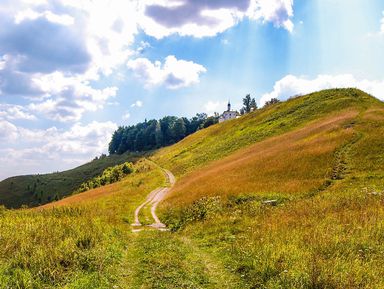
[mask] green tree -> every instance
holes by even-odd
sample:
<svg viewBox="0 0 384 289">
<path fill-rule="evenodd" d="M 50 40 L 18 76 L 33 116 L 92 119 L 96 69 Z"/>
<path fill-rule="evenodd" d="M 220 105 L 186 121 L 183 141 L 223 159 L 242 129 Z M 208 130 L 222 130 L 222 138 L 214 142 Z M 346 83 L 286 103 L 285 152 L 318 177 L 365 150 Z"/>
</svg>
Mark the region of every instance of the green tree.
<svg viewBox="0 0 384 289">
<path fill-rule="evenodd" d="M 253 98 L 251 98 L 250 94 L 247 94 L 243 100 L 243 106 L 240 111 L 240 112 L 242 115 L 250 112 L 257 109 L 257 105 L 255 99 Z"/>
<path fill-rule="evenodd" d="M 256 103 L 255 98 L 252 98 L 250 105 L 251 109 L 251 111 L 257 110 L 257 108 L 258 108 Z"/>
<path fill-rule="evenodd" d="M 173 133 L 176 141 L 178 141 L 182 139 L 186 136 L 186 127 L 183 119 L 182 118 L 178 118 L 180 119 L 177 119 L 174 125 L 173 129 Z"/>
<path fill-rule="evenodd" d="M 160 122 L 157 121 L 156 124 L 155 135 L 156 143 L 156 147 L 162 147 L 164 142 L 164 140 L 163 131 L 162 133 Z"/>
</svg>

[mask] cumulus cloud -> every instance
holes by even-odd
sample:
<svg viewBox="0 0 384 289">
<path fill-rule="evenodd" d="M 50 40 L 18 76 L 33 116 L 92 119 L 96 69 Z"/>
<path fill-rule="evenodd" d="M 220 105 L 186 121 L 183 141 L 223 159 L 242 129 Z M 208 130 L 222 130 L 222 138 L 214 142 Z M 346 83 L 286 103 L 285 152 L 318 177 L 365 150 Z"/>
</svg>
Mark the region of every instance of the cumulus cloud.
<svg viewBox="0 0 384 289">
<path fill-rule="evenodd" d="M 220 113 L 225 110 L 227 106 L 227 102 L 219 101 L 208 101 L 203 107 L 205 112 L 209 115 L 213 115 L 215 112 L 219 112 Z"/>
<path fill-rule="evenodd" d="M 4 141 L 5 140 L 14 140 L 17 138 L 18 132 L 16 126 L 9 122 L 5 120 L 0 120 L 0 140 Z"/>
<path fill-rule="evenodd" d="M 144 5 L 145 17 L 141 17 L 140 25 L 146 33 L 157 38 L 161 38 L 174 33 L 185 35 L 198 37 L 213 36 L 224 31 L 233 26 L 246 17 L 256 20 L 273 23 L 277 27 L 282 27 L 292 32 L 293 28 L 293 24 L 291 20 L 293 16 L 293 0 L 241 0 L 235 1 L 227 0 L 205 1 L 184 0 L 182 1 L 175 0 L 173 1 L 146 1 Z"/>
<path fill-rule="evenodd" d="M 272 23 L 277 27 L 282 27 L 291 32 L 293 31 L 294 25 L 291 19 L 293 16 L 293 0 L 276 0 L 272 1 L 268 0 L 253 0 L 247 14 L 251 19 L 261 20 L 264 22 L 268 22 Z"/>
<path fill-rule="evenodd" d="M 35 101 L 27 107 L 32 111 L 38 112 L 50 119 L 64 122 L 69 121 L 78 121 L 85 111 L 95 111 L 102 108 L 110 98 L 116 96 L 117 91 L 117 87 L 109 87 L 102 89 L 93 89 L 85 79 L 82 80 L 78 77 L 67 77 L 59 72 L 54 72 L 56 73 L 46 75 L 39 78 L 33 79 L 34 83 L 40 88 L 44 97 L 39 101 Z"/>
<path fill-rule="evenodd" d="M 0 179 L 19 173 L 49 172 L 52 170 L 63 169 L 67 169 L 75 165 L 79 165 L 99 154 L 105 153 L 112 134 L 117 128 L 116 124 L 112 122 L 98 122 L 94 121 L 85 125 L 80 123 L 76 123 L 67 130 L 59 129 L 54 127 L 44 130 L 39 129 L 35 130 L 18 127 L 8 121 L 0 120 L 0 139 L 15 143 L 21 144 L 20 149 L 0 148 L 1 153 L 0 160 L 3 166 L 7 168 L 7 172 L 0 170 Z M 23 163 L 23 169 L 19 168 L 19 163 Z"/>
<path fill-rule="evenodd" d="M 146 87 L 149 88 L 155 86 L 163 85 L 169 89 L 177 89 L 190 86 L 190 85 L 198 83 L 200 78 L 200 74 L 206 72 L 206 69 L 201 65 L 191 61 L 177 60 L 175 56 L 171 55 L 165 58 L 163 65 L 159 60 L 153 63 L 149 60 L 145 58 L 138 58 L 134 60 L 130 60 L 127 65 L 134 73 L 136 77 L 144 82 Z"/>
<path fill-rule="evenodd" d="M 2 3 L 0 11 L 0 55 L 0 96 L 25 98 L 31 101 L 27 108 L 42 116 L 59 121 L 78 121 L 86 111 L 93 111 L 103 108 L 109 98 L 115 96 L 117 91 L 117 87 L 93 88 L 91 81 L 97 80 L 103 75 L 108 75 L 119 65 L 124 63 L 130 53 L 129 44 L 133 42 L 133 37 L 136 27 L 136 20 L 122 20 L 122 16 L 132 11 L 132 2 L 116 5 L 122 1 L 115 1 L 109 6 L 110 1 L 84 2 L 53 0 L 41 1 L 37 4 L 28 1 L 21 0 Z"/>
<path fill-rule="evenodd" d="M 46 10 L 46 11 L 38 13 L 39 12 L 34 11 L 31 9 L 26 9 L 28 10 L 21 11 L 16 14 L 15 19 L 15 23 L 18 24 L 26 20 L 35 20 L 39 18 L 44 18 L 49 21 L 53 23 L 59 24 L 67 26 L 72 25 L 75 23 L 74 18 L 70 16 L 65 14 L 63 15 L 59 15 Z"/>
<path fill-rule="evenodd" d="M 320 75 L 315 78 L 311 79 L 303 77 L 299 77 L 292 75 L 288 75 L 276 82 L 272 91 L 263 95 L 260 100 L 260 105 L 263 106 L 265 102 L 273 98 L 284 100 L 292 96 L 306 94 L 324 89 L 339 88 L 358 88 L 384 101 L 384 81 L 361 80 L 356 78 L 350 74 L 344 74 L 342 75 Z"/>
<path fill-rule="evenodd" d="M 36 120 L 36 116 L 32 114 L 24 107 L 19 105 L 1 104 L 0 105 L 0 120 L 2 119 L 15 120 Z"/>
</svg>

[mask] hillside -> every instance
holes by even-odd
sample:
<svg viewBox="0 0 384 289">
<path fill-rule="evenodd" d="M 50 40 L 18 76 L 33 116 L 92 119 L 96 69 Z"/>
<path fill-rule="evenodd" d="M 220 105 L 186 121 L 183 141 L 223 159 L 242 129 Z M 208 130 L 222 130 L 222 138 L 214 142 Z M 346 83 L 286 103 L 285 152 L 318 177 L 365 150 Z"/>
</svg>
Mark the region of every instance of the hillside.
<svg viewBox="0 0 384 289">
<path fill-rule="evenodd" d="M 73 169 L 61 172 L 46 174 L 18 176 L 6 179 L 0 182 L 0 204 L 4 205 L 9 208 L 18 208 L 24 205 L 31 207 L 57 200 L 69 195 L 80 186 L 83 182 L 101 174 L 106 168 L 129 161 L 133 161 L 141 157 L 134 154 L 125 154 L 121 155 L 113 155 L 106 157 L 97 159 Z"/>
<path fill-rule="evenodd" d="M 219 124 L 197 132 L 174 145 L 160 150 L 152 157 L 156 162 L 172 170 L 176 176 L 180 176 L 197 169 L 207 164 L 212 161 L 223 158 L 240 149 L 268 138 L 282 134 L 307 125 L 310 122 L 331 114 L 337 114 L 343 110 L 354 110 L 358 111 L 365 110 L 370 106 L 381 105 L 381 102 L 369 95 L 359 90 L 353 89 L 333 89 L 310 94 L 261 109 L 235 120 Z"/>
<path fill-rule="evenodd" d="M 227 288 L 384 288 L 382 277 L 384 260 L 382 253 L 384 249 L 382 240 L 384 212 L 382 207 L 384 192 L 384 145 L 382 137 L 384 133 L 384 104 L 363 92 L 353 89 L 340 89 L 323 91 L 294 99 L 250 114 L 244 117 L 198 133 L 174 146 L 161 151 L 153 158 L 177 174 L 180 178 L 161 208 L 163 219 L 180 235 L 191 240 L 240 280 Z"/>
<path fill-rule="evenodd" d="M 36 209 L 1 210 L 0 226 L 2 230 L 0 241 L 0 287 L 31 288 L 271 288 L 338 288 L 384 288 L 383 276 L 384 272 L 384 170 L 384 103 L 357 89 L 333 89 L 314 93 L 269 106 L 236 119 L 203 129 L 174 145 L 154 152 L 150 157 L 155 163 L 145 160 L 136 162 L 135 171 L 120 182 L 85 192 Z M 176 175 L 177 182 L 159 208 L 159 218 L 172 230 L 166 233 L 144 227 L 142 231 L 132 231 L 135 209 L 146 200 L 148 194 L 166 182 L 160 167 L 168 169 Z M 145 220 L 148 210 L 139 217 Z"/>
</svg>

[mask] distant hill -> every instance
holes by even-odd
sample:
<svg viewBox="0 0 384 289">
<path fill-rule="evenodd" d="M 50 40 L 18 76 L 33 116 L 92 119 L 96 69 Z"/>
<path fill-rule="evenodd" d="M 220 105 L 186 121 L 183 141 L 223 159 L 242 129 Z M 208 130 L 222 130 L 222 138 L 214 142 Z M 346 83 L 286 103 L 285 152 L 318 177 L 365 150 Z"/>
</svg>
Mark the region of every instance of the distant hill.
<svg viewBox="0 0 384 289">
<path fill-rule="evenodd" d="M 105 156 L 107 157 L 98 158 L 90 162 L 73 169 L 61 172 L 45 174 L 18 176 L 8 178 L 0 182 L 0 204 L 10 208 L 18 208 L 24 205 L 31 207 L 50 202 L 54 200 L 60 199 L 71 194 L 75 190 L 84 182 L 92 178 L 101 174 L 106 168 L 129 161 L 135 161 L 141 156 L 127 153 L 128 154 Z"/>
</svg>

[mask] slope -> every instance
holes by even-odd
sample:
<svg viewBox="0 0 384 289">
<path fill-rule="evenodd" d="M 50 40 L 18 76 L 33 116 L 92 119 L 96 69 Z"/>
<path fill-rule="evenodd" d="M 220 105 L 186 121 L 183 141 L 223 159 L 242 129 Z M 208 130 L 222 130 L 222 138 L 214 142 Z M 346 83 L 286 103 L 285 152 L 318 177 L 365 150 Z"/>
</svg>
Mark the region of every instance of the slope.
<svg viewBox="0 0 384 289">
<path fill-rule="evenodd" d="M 219 262 L 242 281 L 231 288 L 383 288 L 384 260 L 383 254 L 384 216 L 383 204 L 384 200 L 384 104 L 359 90 L 351 89 L 324 91 L 297 98 L 252 114 L 221 126 L 224 134 L 220 133 L 219 126 L 195 135 L 181 143 L 160 152 L 155 158 L 167 162 L 170 170 L 174 169 L 180 175 L 177 184 L 161 207 L 163 220 L 179 235 L 188 238 L 207 254 Z M 178 158 L 178 154 L 183 151 L 188 158 Z M 245 136 L 240 132 L 248 123 Z M 222 158 L 219 153 L 220 149 L 225 152 Z M 279 127 L 281 123 L 285 123 L 284 128 Z M 263 132 L 267 126 L 270 131 Z M 252 145 L 250 140 L 257 140 Z M 295 119 L 294 123 L 286 122 Z"/>
<path fill-rule="evenodd" d="M 261 109 L 246 115 L 238 119 L 222 123 L 197 132 L 178 143 L 172 146 L 164 148 L 157 152 L 152 159 L 164 167 L 168 168 L 177 176 L 182 176 L 203 166 L 214 160 L 221 159 L 240 149 L 273 136 L 279 135 L 297 128 L 303 127 L 312 121 L 342 110 L 353 109 L 358 111 L 364 110 L 373 105 L 380 105 L 380 101 L 365 93 L 356 89 L 330 89 L 291 99 L 287 101 Z"/>
<path fill-rule="evenodd" d="M 140 158 L 142 155 L 128 154 L 114 155 L 99 158 L 73 169 L 67 171 L 47 174 L 30 175 L 11 177 L 0 182 L 0 204 L 10 208 L 18 208 L 24 205 L 31 207 L 57 200 L 69 195 L 85 181 L 101 174 L 106 168 L 129 161 L 134 161 Z"/>
</svg>

